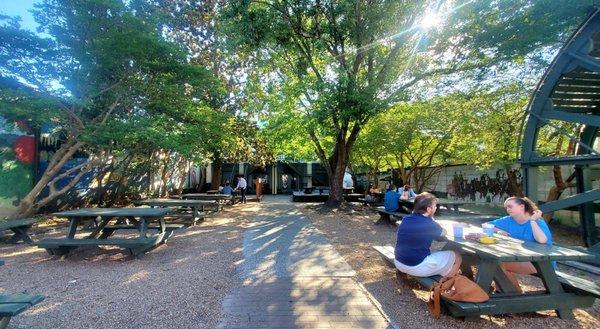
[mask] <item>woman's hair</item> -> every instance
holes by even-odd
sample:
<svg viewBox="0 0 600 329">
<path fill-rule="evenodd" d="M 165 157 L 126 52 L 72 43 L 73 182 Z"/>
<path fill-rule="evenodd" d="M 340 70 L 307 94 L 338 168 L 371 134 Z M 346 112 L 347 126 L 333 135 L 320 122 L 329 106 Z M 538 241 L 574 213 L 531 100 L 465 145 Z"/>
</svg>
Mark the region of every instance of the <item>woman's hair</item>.
<svg viewBox="0 0 600 329">
<path fill-rule="evenodd" d="M 390 189 L 388 190 L 395 190 L 396 188 L 394 184 L 392 183 L 391 183 L 388 188 Z"/>
<path fill-rule="evenodd" d="M 514 196 L 506 199 L 504 203 L 505 204 L 510 201 L 514 201 L 516 203 L 520 205 L 524 205 L 524 208 L 525 212 L 531 215 L 538 209 L 537 205 L 531 200 L 529 198 L 525 197 L 518 197 Z"/>
<path fill-rule="evenodd" d="M 404 188 L 405 190 L 409 190 L 410 189 L 410 185 L 406 184 L 405 183 Z"/>
<path fill-rule="evenodd" d="M 438 199 L 432 194 L 428 192 L 424 192 L 417 195 L 414 201 L 414 205 L 413 212 L 416 213 L 423 214 L 427 212 L 427 208 L 438 202 Z"/>
</svg>

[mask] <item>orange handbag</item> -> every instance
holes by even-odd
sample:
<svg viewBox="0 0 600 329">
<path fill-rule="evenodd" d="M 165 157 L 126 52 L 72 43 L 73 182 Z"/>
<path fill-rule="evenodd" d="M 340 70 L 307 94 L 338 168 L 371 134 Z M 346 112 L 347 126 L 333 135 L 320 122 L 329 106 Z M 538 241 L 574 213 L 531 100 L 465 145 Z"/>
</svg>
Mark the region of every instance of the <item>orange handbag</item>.
<svg viewBox="0 0 600 329">
<path fill-rule="evenodd" d="M 454 301 L 471 302 L 484 302 L 490 299 L 489 298 L 488 294 L 478 285 L 467 277 L 460 275 L 456 275 L 456 276 L 445 278 L 438 282 L 433 284 L 431 288 L 430 298 L 428 305 L 432 316 L 439 317 L 441 312 L 440 296 Z"/>
</svg>

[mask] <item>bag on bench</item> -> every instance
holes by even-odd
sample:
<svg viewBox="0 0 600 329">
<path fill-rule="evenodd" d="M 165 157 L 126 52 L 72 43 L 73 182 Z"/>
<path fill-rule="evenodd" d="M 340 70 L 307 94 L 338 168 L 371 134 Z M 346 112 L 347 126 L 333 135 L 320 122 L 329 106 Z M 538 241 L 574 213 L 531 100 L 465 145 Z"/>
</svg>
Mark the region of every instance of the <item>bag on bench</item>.
<svg viewBox="0 0 600 329">
<path fill-rule="evenodd" d="M 489 298 L 488 294 L 478 285 L 465 276 L 457 274 L 455 277 L 444 278 L 438 282 L 433 284 L 431 288 L 430 297 L 428 304 L 429 309 L 432 315 L 436 318 L 440 317 L 441 312 L 440 297 L 442 296 L 451 300 L 465 302 L 484 302 L 490 299 Z"/>
</svg>

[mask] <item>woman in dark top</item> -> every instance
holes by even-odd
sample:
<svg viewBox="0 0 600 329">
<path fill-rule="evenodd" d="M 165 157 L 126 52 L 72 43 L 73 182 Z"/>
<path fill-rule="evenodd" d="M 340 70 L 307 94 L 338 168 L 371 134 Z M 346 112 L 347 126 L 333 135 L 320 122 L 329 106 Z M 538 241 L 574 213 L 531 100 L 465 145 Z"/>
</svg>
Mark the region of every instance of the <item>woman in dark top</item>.
<svg viewBox="0 0 600 329">
<path fill-rule="evenodd" d="M 431 253 L 430 249 L 432 241 L 445 233 L 442 227 L 433 219 L 437 206 L 437 198 L 431 193 L 424 192 L 415 197 L 413 213 L 403 218 L 401 223 L 398 228 L 395 252 L 395 265 L 398 270 L 413 276 L 426 277 L 434 275 L 440 275 L 446 277 L 454 276 L 458 271 L 460 267 L 462 259 L 459 253 L 452 251 L 439 251 Z"/>
</svg>

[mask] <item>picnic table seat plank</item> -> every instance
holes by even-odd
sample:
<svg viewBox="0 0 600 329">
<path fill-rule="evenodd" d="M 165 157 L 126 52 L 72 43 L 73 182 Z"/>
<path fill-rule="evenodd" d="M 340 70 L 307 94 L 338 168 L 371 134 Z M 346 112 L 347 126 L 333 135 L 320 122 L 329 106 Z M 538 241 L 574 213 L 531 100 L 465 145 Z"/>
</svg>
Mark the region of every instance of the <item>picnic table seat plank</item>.
<svg viewBox="0 0 600 329">
<path fill-rule="evenodd" d="M 15 316 L 19 314 L 28 309 L 31 305 L 27 303 L 2 303 L 4 304 L 0 304 L 0 317 L 10 317 Z"/>
<path fill-rule="evenodd" d="M 404 213 L 396 212 L 391 212 L 384 209 L 386 208 L 382 207 L 375 207 L 376 210 L 380 216 L 380 220 L 387 220 L 391 221 L 392 219 L 392 217 L 398 218 L 398 220 L 401 220 L 405 214 Z"/>
<path fill-rule="evenodd" d="M 600 298 L 600 286 L 597 282 L 593 282 L 579 277 L 574 276 L 564 272 L 556 271 L 560 282 L 565 290 L 572 291 L 577 293 L 590 294 L 596 297 L 596 298 Z"/>
<path fill-rule="evenodd" d="M 45 299 L 42 295 L 32 295 L 17 293 L 19 294 L 0 295 L 0 304 L 13 303 L 26 303 L 31 305 L 35 305 Z"/>
</svg>

